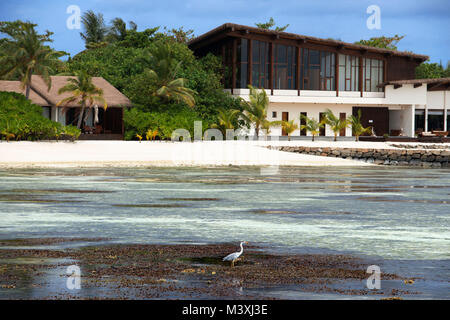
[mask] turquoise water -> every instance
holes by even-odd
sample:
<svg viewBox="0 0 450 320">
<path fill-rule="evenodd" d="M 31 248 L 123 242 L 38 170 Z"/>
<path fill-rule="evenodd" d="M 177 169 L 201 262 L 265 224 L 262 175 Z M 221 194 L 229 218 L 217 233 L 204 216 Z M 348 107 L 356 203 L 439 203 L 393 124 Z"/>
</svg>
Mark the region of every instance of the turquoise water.
<svg viewBox="0 0 450 320">
<path fill-rule="evenodd" d="M 436 296 L 449 298 L 450 248 L 450 169 L 419 169 L 382 167 L 346 168 L 280 168 L 276 174 L 264 175 L 260 168 L 238 167 L 220 168 L 153 168 L 131 169 L 60 169 L 0 171 L 0 239 L 38 237 L 100 237 L 111 238 L 108 242 L 125 243 L 208 243 L 248 241 L 276 252 L 349 253 L 370 258 L 376 265 L 378 258 L 390 271 L 413 276 L 421 276 L 429 280 L 428 291 L 436 290 Z M 433 281 L 438 281 L 434 288 Z"/>
<path fill-rule="evenodd" d="M 233 168 L 216 169 L 168 169 L 156 168 L 142 169 L 36 170 L 0 172 L 0 238 L 57 236 L 80 237 L 107 237 L 115 241 L 139 243 L 221 242 L 245 240 L 274 247 L 293 249 L 304 248 L 351 252 L 397 259 L 450 259 L 450 170 L 434 170 L 375 168 L 280 168 L 278 174 L 263 176 L 258 168 Z M 76 193 L 76 190 L 95 191 L 98 193 Z"/>
</svg>

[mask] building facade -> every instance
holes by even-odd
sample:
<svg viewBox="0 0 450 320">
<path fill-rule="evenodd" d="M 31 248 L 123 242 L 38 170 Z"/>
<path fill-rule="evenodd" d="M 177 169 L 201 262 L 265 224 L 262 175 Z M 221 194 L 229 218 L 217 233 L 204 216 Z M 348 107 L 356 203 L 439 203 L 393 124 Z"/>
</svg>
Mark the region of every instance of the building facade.
<svg viewBox="0 0 450 320">
<path fill-rule="evenodd" d="M 227 23 L 190 41 L 189 45 L 198 57 L 212 53 L 222 58 L 224 69 L 223 79 L 225 88 L 232 94 L 248 101 L 249 85 L 266 90 L 269 97 L 268 121 L 293 120 L 301 125 L 300 114 L 320 120 L 326 109 L 330 109 L 341 118 L 345 118 L 361 109 L 363 126 L 372 126 L 375 135 L 380 136 L 387 134 L 408 136 L 412 137 L 420 131 L 446 130 L 450 127 L 449 116 L 449 82 L 444 79 L 434 82 L 430 79 L 414 80 L 416 67 L 429 58 L 425 55 L 368 47 L 335 40 L 317 38 Z M 351 127 L 340 132 L 340 136 L 352 136 Z M 327 125 L 320 135 L 334 135 Z M 300 136 L 310 134 L 298 129 L 292 136 Z M 282 129 L 273 129 L 271 135 L 283 135 Z"/>
</svg>

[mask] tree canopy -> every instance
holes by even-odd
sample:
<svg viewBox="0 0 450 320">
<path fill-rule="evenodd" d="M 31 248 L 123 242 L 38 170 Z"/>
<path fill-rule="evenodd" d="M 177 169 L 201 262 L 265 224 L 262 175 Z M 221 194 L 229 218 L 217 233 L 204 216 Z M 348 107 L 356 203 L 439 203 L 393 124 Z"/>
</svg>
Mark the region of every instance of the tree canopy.
<svg viewBox="0 0 450 320">
<path fill-rule="evenodd" d="M 219 109 L 227 110 L 232 109 L 242 110 L 239 100 L 224 92 L 222 82 L 222 60 L 211 54 L 200 59 L 196 58 L 186 44 L 193 36 L 193 30 L 160 28 L 156 27 L 139 31 L 134 28 L 128 29 L 119 17 L 112 21 L 116 26 L 113 32 L 115 41 L 107 40 L 105 45 L 90 48 L 76 55 L 66 63 L 67 73 L 72 74 L 84 70 L 92 76 L 99 76 L 104 78 L 133 101 L 135 108 L 125 113 L 126 138 L 131 139 L 137 135 L 144 136 L 148 130 L 157 130 L 159 138 L 170 138 L 173 129 L 184 128 L 193 131 L 193 121 L 202 120 L 205 130 L 218 122 Z"/>
<path fill-rule="evenodd" d="M 443 67 L 442 63 L 433 63 L 425 62 L 419 65 L 415 70 L 417 79 L 439 78 L 443 78 L 450 77 L 450 61 L 449 61 L 446 68 Z"/>
<path fill-rule="evenodd" d="M 269 21 L 264 23 L 255 23 L 255 25 L 259 28 L 269 30 L 273 30 L 281 32 L 285 31 L 289 26 L 289 24 L 286 25 L 282 27 L 276 26 L 276 24 L 273 18 L 274 17 L 270 17 Z M 271 28 L 276 27 L 273 29 Z"/>
<path fill-rule="evenodd" d="M 51 37 L 53 33 L 47 30 L 45 34 L 38 34 L 35 29 L 36 25 L 29 22 L 23 22 L 18 20 L 13 22 L 0 22 L 0 33 L 5 33 L 7 37 L 0 39 L 0 76 L 10 79 L 19 79 L 26 90 L 26 96 L 28 99 L 32 75 L 36 74 L 40 76 L 48 86 L 49 90 L 51 86 L 51 80 L 50 75 L 54 74 L 58 66 L 61 62 L 59 58 L 67 54 L 65 52 L 55 51 L 46 44 L 52 41 Z"/>
<path fill-rule="evenodd" d="M 386 49 L 393 50 L 397 50 L 397 44 L 406 36 L 400 36 L 396 34 L 395 36 L 389 37 L 384 36 L 378 37 L 373 37 L 368 40 L 361 40 L 354 43 L 356 44 L 364 45 L 368 46 Z"/>
</svg>

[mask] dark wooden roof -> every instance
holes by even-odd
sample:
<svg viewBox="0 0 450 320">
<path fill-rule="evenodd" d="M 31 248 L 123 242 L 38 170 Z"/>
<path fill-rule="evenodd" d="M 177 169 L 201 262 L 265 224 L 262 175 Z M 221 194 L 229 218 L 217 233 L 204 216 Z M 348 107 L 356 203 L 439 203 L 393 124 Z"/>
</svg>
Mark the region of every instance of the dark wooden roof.
<svg viewBox="0 0 450 320">
<path fill-rule="evenodd" d="M 338 48 L 341 48 L 357 50 L 364 50 L 364 51 L 411 58 L 419 60 L 423 62 L 430 58 L 427 56 L 405 51 L 397 51 L 349 43 L 331 39 L 325 39 L 284 32 L 282 32 L 241 25 L 230 23 L 226 23 L 218 27 L 191 40 L 188 44 L 192 49 L 200 48 L 213 42 L 230 33 L 238 31 L 238 32 L 255 34 L 272 36 L 278 39 L 289 39 L 306 41 L 312 43 L 326 45 Z"/>
</svg>

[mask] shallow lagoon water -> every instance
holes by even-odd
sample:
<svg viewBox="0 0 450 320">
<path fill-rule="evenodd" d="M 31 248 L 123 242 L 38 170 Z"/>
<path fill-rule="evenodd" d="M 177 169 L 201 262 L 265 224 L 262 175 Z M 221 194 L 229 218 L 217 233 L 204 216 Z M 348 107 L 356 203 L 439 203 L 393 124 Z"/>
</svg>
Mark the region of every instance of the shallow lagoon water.
<svg viewBox="0 0 450 320">
<path fill-rule="evenodd" d="M 252 167 L 227 167 L 223 168 L 56 169 L 35 169 L 0 171 L 0 239 L 39 237 L 98 237 L 109 238 L 108 242 L 125 243 L 208 243 L 248 241 L 276 252 L 347 253 L 369 257 L 376 263 L 378 257 L 392 271 L 439 281 L 438 290 L 441 298 L 450 278 L 450 169 L 419 169 L 386 167 L 342 168 L 281 167 L 276 171 Z M 74 242 L 64 246 L 80 245 Z"/>
</svg>

